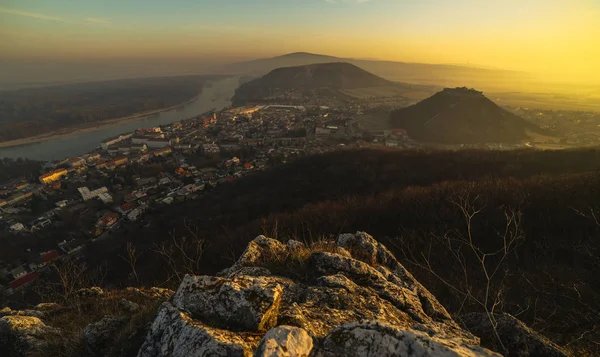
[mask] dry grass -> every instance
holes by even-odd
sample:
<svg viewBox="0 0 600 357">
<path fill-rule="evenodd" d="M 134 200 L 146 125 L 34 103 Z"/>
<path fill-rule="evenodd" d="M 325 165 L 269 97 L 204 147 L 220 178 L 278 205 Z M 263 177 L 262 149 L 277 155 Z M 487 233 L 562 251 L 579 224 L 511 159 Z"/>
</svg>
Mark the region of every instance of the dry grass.
<svg viewBox="0 0 600 357">
<path fill-rule="evenodd" d="M 273 274 L 291 278 L 300 281 L 308 281 L 314 278 L 314 274 L 309 265 L 310 258 L 313 253 L 321 252 L 338 253 L 336 254 L 348 255 L 348 252 L 343 250 L 336 245 L 334 240 L 325 237 L 321 237 L 314 241 L 306 242 L 301 246 L 293 248 L 288 248 L 281 251 L 264 252 L 261 256 L 262 260 L 259 265 L 270 270 Z"/>
<path fill-rule="evenodd" d="M 60 329 L 60 334 L 49 336 L 47 340 L 49 347 L 44 353 L 59 357 L 71 357 L 88 355 L 84 341 L 84 328 L 90 324 L 98 321 L 107 316 L 125 316 L 130 319 L 117 331 L 115 338 L 109 343 L 109 350 L 105 352 L 105 356 L 134 356 L 139 349 L 146 335 L 146 328 L 155 317 L 158 308 L 162 301 L 153 299 L 125 290 L 108 291 L 101 297 L 75 299 L 69 302 L 68 306 L 50 313 L 43 319 L 46 324 Z M 123 299 L 136 303 L 141 307 L 138 312 L 127 311 L 119 302 Z"/>
</svg>

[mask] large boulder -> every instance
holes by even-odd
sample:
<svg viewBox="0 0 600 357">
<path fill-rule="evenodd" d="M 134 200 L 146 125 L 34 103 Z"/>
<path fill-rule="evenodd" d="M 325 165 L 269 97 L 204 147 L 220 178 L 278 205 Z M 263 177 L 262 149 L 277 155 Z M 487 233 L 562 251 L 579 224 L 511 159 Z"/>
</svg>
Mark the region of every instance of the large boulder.
<svg viewBox="0 0 600 357">
<path fill-rule="evenodd" d="M 4 356 L 19 357 L 44 355 L 44 351 L 48 346 L 48 340 L 54 335 L 58 333 L 57 330 L 46 325 L 38 317 L 17 315 L 10 315 L 0 318 L 0 355 Z"/>
<path fill-rule="evenodd" d="M 292 326 L 279 326 L 267 332 L 261 341 L 254 355 L 256 357 L 308 357 L 313 347 L 313 341 L 309 334 L 304 330 L 300 328 Z"/>
<path fill-rule="evenodd" d="M 282 288 L 277 282 L 268 277 L 237 276 L 230 279 L 218 277 L 200 276 L 191 276 L 187 275 L 184 279 L 173 298 L 173 305 L 181 310 L 189 313 L 191 317 L 205 321 L 216 327 L 226 328 L 235 331 L 266 331 L 276 324 L 278 312 L 282 294 Z"/>
<path fill-rule="evenodd" d="M 501 346 L 494 337 L 497 333 L 506 349 L 505 357 L 569 357 L 569 354 L 543 336 L 539 334 L 514 317 L 508 314 L 496 314 L 492 317 L 495 319 L 496 331 L 492 328 L 492 324 L 487 314 L 483 313 L 472 313 L 467 315 L 463 319 L 464 325 L 472 332 L 484 338 L 487 345 L 496 346 L 501 350 Z"/>
<path fill-rule="evenodd" d="M 249 334 L 237 333 L 226 330 L 210 327 L 191 318 L 167 302 L 161 306 L 157 316 L 151 327 L 145 342 L 139 352 L 137 357 L 203 357 L 207 356 L 216 357 L 250 357 L 258 344 L 260 338 Z"/>
</svg>

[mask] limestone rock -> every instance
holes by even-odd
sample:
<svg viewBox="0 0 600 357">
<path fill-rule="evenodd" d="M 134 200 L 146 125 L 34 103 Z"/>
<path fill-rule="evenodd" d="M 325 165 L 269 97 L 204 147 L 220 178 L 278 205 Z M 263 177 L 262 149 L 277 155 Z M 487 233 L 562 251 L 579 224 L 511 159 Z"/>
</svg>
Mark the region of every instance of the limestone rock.
<svg viewBox="0 0 600 357">
<path fill-rule="evenodd" d="M 91 298 L 96 297 L 100 297 L 104 295 L 104 291 L 99 287 L 89 287 L 91 288 L 86 288 L 80 289 L 76 292 L 77 296 L 82 297 Z"/>
<path fill-rule="evenodd" d="M 230 279 L 226 278 L 203 276 L 191 276 L 187 275 L 184 279 L 173 298 L 173 305 L 183 311 L 189 312 L 190 316 L 208 323 L 216 327 L 227 328 L 234 331 L 265 331 L 275 326 L 283 289 L 276 281 L 266 277 L 237 276 Z"/>
<path fill-rule="evenodd" d="M 216 276 L 224 276 L 230 278 L 237 276 L 269 276 L 273 274 L 268 269 L 261 267 L 251 267 L 237 266 L 234 268 L 230 268 L 221 272 Z"/>
<path fill-rule="evenodd" d="M 117 317 L 115 316 L 106 316 L 99 321 L 86 326 L 83 333 L 86 346 L 97 355 L 109 348 L 112 341 L 121 327 L 126 323 L 128 319 L 122 316 Z"/>
<path fill-rule="evenodd" d="M 28 316 L 40 318 L 43 318 L 45 314 L 41 311 L 31 309 L 19 310 L 13 310 L 9 307 L 6 307 L 1 310 L 0 311 L 0 317 L 7 316 Z"/>
<path fill-rule="evenodd" d="M 296 262 L 301 272 L 289 274 L 289 267 L 279 270 L 276 264 L 284 264 L 294 249 L 311 249 L 298 242 L 286 245 L 262 235 L 253 240 L 237 262 L 216 277 L 202 276 L 186 276 L 170 302 L 163 304 L 139 353 L 140 357 L 175 356 L 254 356 L 384 356 L 449 357 L 500 356 L 479 346 L 479 338 L 458 326 L 443 307 L 396 259 L 386 247 L 365 233 L 359 233 L 339 236 L 336 245 L 322 247 L 311 253 L 298 255 L 303 260 Z M 272 275 L 275 271 L 281 271 L 287 277 Z"/>
<path fill-rule="evenodd" d="M 267 332 L 261 341 L 254 355 L 256 357 L 308 357 L 313 347 L 313 343 L 312 339 L 306 331 L 300 328 L 291 326 L 279 326 Z"/>
<path fill-rule="evenodd" d="M 151 299 L 156 300 L 164 301 L 169 299 L 174 293 L 174 291 L 169 289 L 163 288 L 154 287 L 147 289 L 142 289 L 131 287 L 124 289 L 129 293 L 138 296 Z"/>
<path fill-rule="evenodd" d="M 48 346 L 47 339 L 54 334 L 58 333 L 57 330 L 46 325 L 38 317 L 13 315 L 0 318 L 0 351 L 3 356 L 19 357 L 43 355 L 43 350 Z"/>
<path fill-rule="evenodd" d="M 53 311 L 61 308 L 61 305 L 57 303 L 52 302 L 50 303 L 40 303 L 36 305 L 36 310 L 44 312 Z"/>
<path fill-rule="evenodd" d="M 355 234 L 342 234 L 338 236 L 337 244 L 351 251 L 356 259 L 362 260 L 370 264 L 378 267 L 377 269 L 391 282 L 407 289 L 415 291 L 422 303 L 423 310 L 430 316 L 438 321 L 443 320 L 452 320 L 449 314 L 446 310 L 430 292 L 426 289 L 400 264 L 392 253 L 382 244 L 365 232 L 358 232 Z"/>
<path fill-rule="evenodd" d="M 466 344 L 461 339 L 454 339 L 443 336 L 430 336 L 424 333 L 408 329 L 399 329 L 386 323 L 377 321 L 369 321 L 367 322 L 355 322 L 343 325 L 333 331 L 324 340 L 321 347 L 315 352 L 314 357 L 332 357 L 336 356 L 357 357 L 387 357 L 400 356 L 423 357 L 472 357 L 476 356 L 501 357 L 501 355 L 480 347 Z"/>
<path fill-rule="evenodd" d="M 13 311 L 10 307 L 5 307 L 1 309 L 0 310 L 0 317 L 7 316 L 11 316 L 16 314 Z"/>
<path fill-rule="evenodd" d="M 259 236 L 249 243 L 248 247 L 238 260 L 237 264 L 243 266 L 252 266 L 260 262 L 261 259 L 267 259 L 271 255 L 275 255 L 280 254 L 286 250 L 286 246 L 274 239 L 265 237 L 266 236 Z"/>
<path fill-rule="evenodd" d="M 169 303 L 163 303 L 146 339 L 139 352 L 137 357 L 198 357 L 202 356 L 221 357 L 252 357 L 252 351 L 258 343 L 259 337 L 245 335 L 210 327 L 192 319 Z"/>
<path fill-rule="evenodd" d="M 528 327 L 522 322 L 516 318 L 508 314 L 496 314 L 495 317 L 497 324 L 497 331 L 507 351 L 506 357 L 569 357 L 569 354 L 561 350 L 557 345 Z M 466 316 L 463 321 L 467 328 L 472 332 L 480 336 L 494 336 L 490 321 L 486 314 L 482 313 L 471 313 Z M 497 345 L 493 338 L 486 338 L 489 345 Z"/>
</svg>

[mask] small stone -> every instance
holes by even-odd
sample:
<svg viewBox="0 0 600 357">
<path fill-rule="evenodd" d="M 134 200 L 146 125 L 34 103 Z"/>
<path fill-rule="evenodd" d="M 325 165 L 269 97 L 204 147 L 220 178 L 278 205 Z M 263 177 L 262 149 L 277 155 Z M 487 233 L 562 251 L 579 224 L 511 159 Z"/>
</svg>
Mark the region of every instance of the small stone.
<svg viewBox="0 0 600 357">
<path fill-rule="evenodd" d="M 268 331 L 261 341 L 254 355 L 256 357 L 308 357 L 313 347 L 313 341 L 309 334 L 303 329 L 296 327 L 282 325 Z"/>
<path fill-rule="evenodd" d="M 46 312 L 55 310 L 60 308 L 61 306 L 60 304 L 51 302 L 52 303 L 41 303 L 37 304 L 35 308 L 36 310 Z"/>
<path fill-rule="evenodd" d="M 86 288 L 80 289 L 76 292 L 77 296 L 82 297 L 90 298 L 93 297 L 99 297 L 104 295 L 104 291 L 99 287 L 89 287 L 91 288 Z"/>
<path fill-rule="evenodd" d="M 134 313 L 135 313 L 141 310 L 141 308 L 139 304 L 130 301 L 125 299 L 121 299 L 118 303 L 119 306 L 123 309 L 129 312 Z"/>
</svg>

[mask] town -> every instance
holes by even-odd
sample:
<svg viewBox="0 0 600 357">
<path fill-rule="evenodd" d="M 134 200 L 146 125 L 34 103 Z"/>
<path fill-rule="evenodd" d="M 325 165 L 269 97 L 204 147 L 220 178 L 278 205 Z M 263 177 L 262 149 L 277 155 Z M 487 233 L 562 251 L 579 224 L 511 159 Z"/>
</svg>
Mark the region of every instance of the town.
<svg viewBox="0 0 600 357">
<path fill-rule="evenodd" d="M 179 121 L 165 126 L 141 129 L 104 140 L 95 151 L 79 156 L 44 164 L 43 171 L 36 181 L 19 178 L 0 184 L 0 229 L 8 234 L 0 266 L 0 280 L 7 296 L 24 288 L 42 275 L 53 260 L 81 254 L 83 247 L 100 240 L 109 239 L 114 232 L 128 226 L 152 226 L 152 221 L 146 213 L 160 205 L 170 205 L 187 200 L 194 200 L 213 188 L 265 168 L 294 160 L 299 157 L 350 147 L 382 146 L 411 148 L 417 145 L 401 130 L 384 130 L 377 132 L 365 132 L 358 123 L 363 113 L 360 106 L 337 109 L 322 106 L 308 109 L 303 106 L 265 105 L 233 108 L 219 112 L 210 112 L 193 119 Z M 35 248 L 23 249 L 23 244 Z"/>
<path fill-rule="evenodd" d="M 405 130 L 382 125 L 381 113 L 410 104 L 404 97 L 376 102 L 361 99 L 344 106 L 323 102 L 332 106 L 266 105 L 237 107 L 217 112 L 212 111 L 191 119 L 183 120 L 159 127 L 145 128 L 104 140 L 96 150 L 83 155 L 45 163 L 37 180 L 18 177 L 0 184 L 0 230 L 7 233 L 0 258 L 0 284 L 7 295 L 23 289 L 42 275 L 53 260 L 82 254 L 82 248 L 97 241 L 109 239 L 117 230 L 138 227 L 149 227 L 153 224 L 150 212 L 158 207 L 196 199 L 212 189 L 243 176 L 308 155 L 349 148 L 382 147 L 413 149 L 428 147 L 409 138 Z M 437 148 L 453 149 L 466 148 L 504 149 L 527 148 L 529 143 L 515 144 L 488 143 L 484 145 L 437 145 Z M 545 112 L 543 117 L 536 111 L 513 109 L 533 120 L 566 113 Z"/>
</svg>

